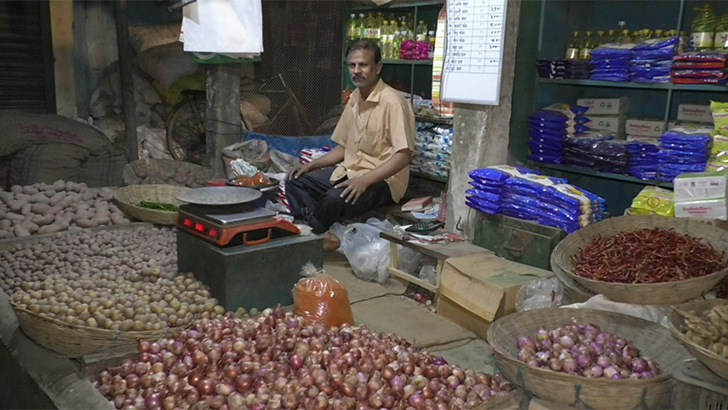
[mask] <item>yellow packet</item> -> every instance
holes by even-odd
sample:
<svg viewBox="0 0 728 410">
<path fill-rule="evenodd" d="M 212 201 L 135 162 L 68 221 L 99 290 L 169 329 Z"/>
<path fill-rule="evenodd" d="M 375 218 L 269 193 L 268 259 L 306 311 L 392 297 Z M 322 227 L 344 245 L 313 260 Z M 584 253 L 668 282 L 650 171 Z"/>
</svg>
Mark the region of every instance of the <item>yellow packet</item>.
<svg viewBox="0 0 728 410">
<path fill-rule="evenodd" d="M 723 102 L 711 101 L 711 111 L 715 126 L 715 131 L 724 136 L 728 136 L 728 102 Z"/>
<path fill-rule="evenodd" d="M 654 214 L 669 217 L 674 217 L 674 195 L 672 191 L 657 187 L 651 186 L 646 186 L 633 200 L 631 207 L 633 214 L 640 215 L 649 215 Z"/>
</svg>

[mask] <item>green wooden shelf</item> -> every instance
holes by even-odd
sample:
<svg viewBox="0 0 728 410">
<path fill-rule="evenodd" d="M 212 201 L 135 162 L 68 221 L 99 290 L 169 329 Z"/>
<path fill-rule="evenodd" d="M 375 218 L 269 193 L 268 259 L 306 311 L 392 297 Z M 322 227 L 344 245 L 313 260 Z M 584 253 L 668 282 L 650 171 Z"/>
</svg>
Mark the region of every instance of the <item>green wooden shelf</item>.
<svg viewBox="0 0 728 410">
<path fill-rule="evenodd" d="M 410 175 L 413 177 L 424 179 L 432 181 L 446 184 L 449 182 L 447 178 L 414 171 L 410 171 Z"/>
<path fill-rule="evenodd" d="M 654 84 L 627 82 L 615 82 L 580 79 L 561 79 L 539 78 L 539 83 L 546 84 L 571 85 L 576 86 L 599 87 L 634 89 L 648 89 L 663 90 L 686 91 L 705 91 L 728 92 L 728 86 L 699 84 L 684 84 L 662 83 Z"/>
<path fill-rule="evenodd" d="M 672 189 L 673 185 L 672 183 L 655 180 L 643 180 L 635 177 L 624 175 L 609 173 L 605 173 L 592 170 L 571 167 L 563 165 L 549 164 L 529 161 L 529 165 L 536 167 L 538 167 L 566 172 L 583 175 L 628 182 L 638 183 L 638 184 L 655 186 Z"/>
</svg>

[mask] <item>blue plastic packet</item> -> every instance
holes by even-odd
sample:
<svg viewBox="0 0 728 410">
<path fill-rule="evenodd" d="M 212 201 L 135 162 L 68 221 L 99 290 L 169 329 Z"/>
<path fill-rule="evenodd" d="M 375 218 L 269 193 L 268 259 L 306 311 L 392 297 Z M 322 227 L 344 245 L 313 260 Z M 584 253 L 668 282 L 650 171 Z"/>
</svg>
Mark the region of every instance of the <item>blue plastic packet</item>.
<svg viewBox="0 0 728 410">
<path fill-rule="evenodd" d="M 601 81 L 618 82 L 624 82 L 629 80 L 629 77 L 626 75 L 622 76 L 608 75 L 592 75 L 589 79 Z"/>
<path fill-rule="evenodd" d="M 539 172 L 523 167 L 516 167 L 505 165 L 499 165 L 470 171 L 469 176 L 474 179 L 485 181 L 490 181 L 500 183 L 513 176 L 524 176 L 530 174 L 538 175 Z"/>
<path fill-rule="evenodd" d="M 483 200 L 488 201 L 494 204 L 499 204 L 501 200 L 502 195 L 492 193 L 487 191 L 476 189 L 467 189 L 466 194 L 470 196 L 479 198 Z"/>
<path fill-rule="evenodd" d="M 498 214 L 500 211 L 500 206 L 492 204 L 486 201 L 483 201 L 478 198 L 474 197 L 466 197 L 465 203 L 472 208 L 491 215 Z"/>
<path fill-rule="evenodd" d="M 562 156 L 549 155 L 531 154 L 527 156 L 528 160 L 542 163 L 553 164 L 562 164 Z"/>
<path fill-rule="evenodd" d="M 487 183 L 485 184 L 475 180 L 470 180 L 472 181 L 467 182 L 476 189 L 488 193 L 500 195 L 504 192 L 504 188 L 502 184 Z"/>
<path fill-rule="evenodd" d="M 561 150 L 548 145 L 541 144 L 535 141 L 529 140 L 531 141 L 527 141 L 530 151 L 534 155 L 540 156 L 555 157 L 561 157 Z"/>
<path fill-rule="evenodd" d="M 563 147 L 562 142 L 558 141 L 554 141 L 546 140 L 542 141 L 530 139 L 531 140 L 527 140 L 527 143 L 532 150 L 532 151 L 539 150 L 550 150 L 560 152 Z"/>
<path fill-rule="evenodd" d="M 618 57 L 631 56 L 635 44 L 608 43 L 600 46 L 596 48 L 591 51 L 591 56 L 604 57 Z"/>
<path fill-rule="evenodd" d="M 679 43 L 679 37 L 671 37 L 666 39 L 658 38 L 645 40 L 635 45 L 632 49 L 633 51 L 650 50 L 654 50 L 673 47 Z"/>
<path fill-rule="evenodd" d="M 534 113 L 528 116 L 528 120 L 533 120 L 537 122 L 541 122 L 563 124 L 570 120 L 569 116 L 557 111 L 551 110 L 541 110 Z"/>
<path fill-rule="evenodd" d="M 545 141 L 560 142 L 567 138 L 568 133 L 564 130 L 558 131 L 554 131 L 542 130 L 529 127 L 529 137 L 534 140 L 542 142 Z"/>
</svg>

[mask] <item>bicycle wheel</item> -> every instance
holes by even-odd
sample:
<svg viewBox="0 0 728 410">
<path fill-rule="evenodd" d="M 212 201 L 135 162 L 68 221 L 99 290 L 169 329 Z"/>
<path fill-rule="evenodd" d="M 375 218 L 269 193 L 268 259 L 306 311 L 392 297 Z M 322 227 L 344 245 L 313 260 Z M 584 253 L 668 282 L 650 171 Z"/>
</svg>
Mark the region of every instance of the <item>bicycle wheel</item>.
<svg viewBox="0 0 728 410">
<path fill-rule="evenodd" d="M 174 108 L 167 122 L 167 143 L 171 156 L 176 160 L 185 161 L 197 164 L 202 164 L 206 153 L 205 125 L 206 119 L 206 100 L 202 98 L 189 98 L 177 104 Z"/>
</svg>

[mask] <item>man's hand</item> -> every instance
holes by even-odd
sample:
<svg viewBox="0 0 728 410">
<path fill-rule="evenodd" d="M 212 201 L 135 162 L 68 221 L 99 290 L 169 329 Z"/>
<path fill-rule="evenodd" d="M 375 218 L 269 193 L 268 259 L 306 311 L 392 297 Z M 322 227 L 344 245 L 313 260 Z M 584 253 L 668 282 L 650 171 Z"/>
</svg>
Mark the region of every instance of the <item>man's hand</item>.
<svg viewBox="0 0 728 410">
<path fill-rule="evenodd" d="M 362 177 L 358 177 L 353 179 L 349 179 L 335 186 L 336 189 L 345 188 L 341 195 L 345 202 L 352 205 L 356 203 L 360 196 L 365 192 L 369 185 L 366 180 Z"/>
<path fill-rule="evenodd" d="M 311 163 L 305 164 L 301 164 L 299 163 L 292 169 L 288 172 L 286 178 L 287 180 L 296 179 L 300 176 L 305 174 L 309 172 L 311 169 Z"/>
</svg>

